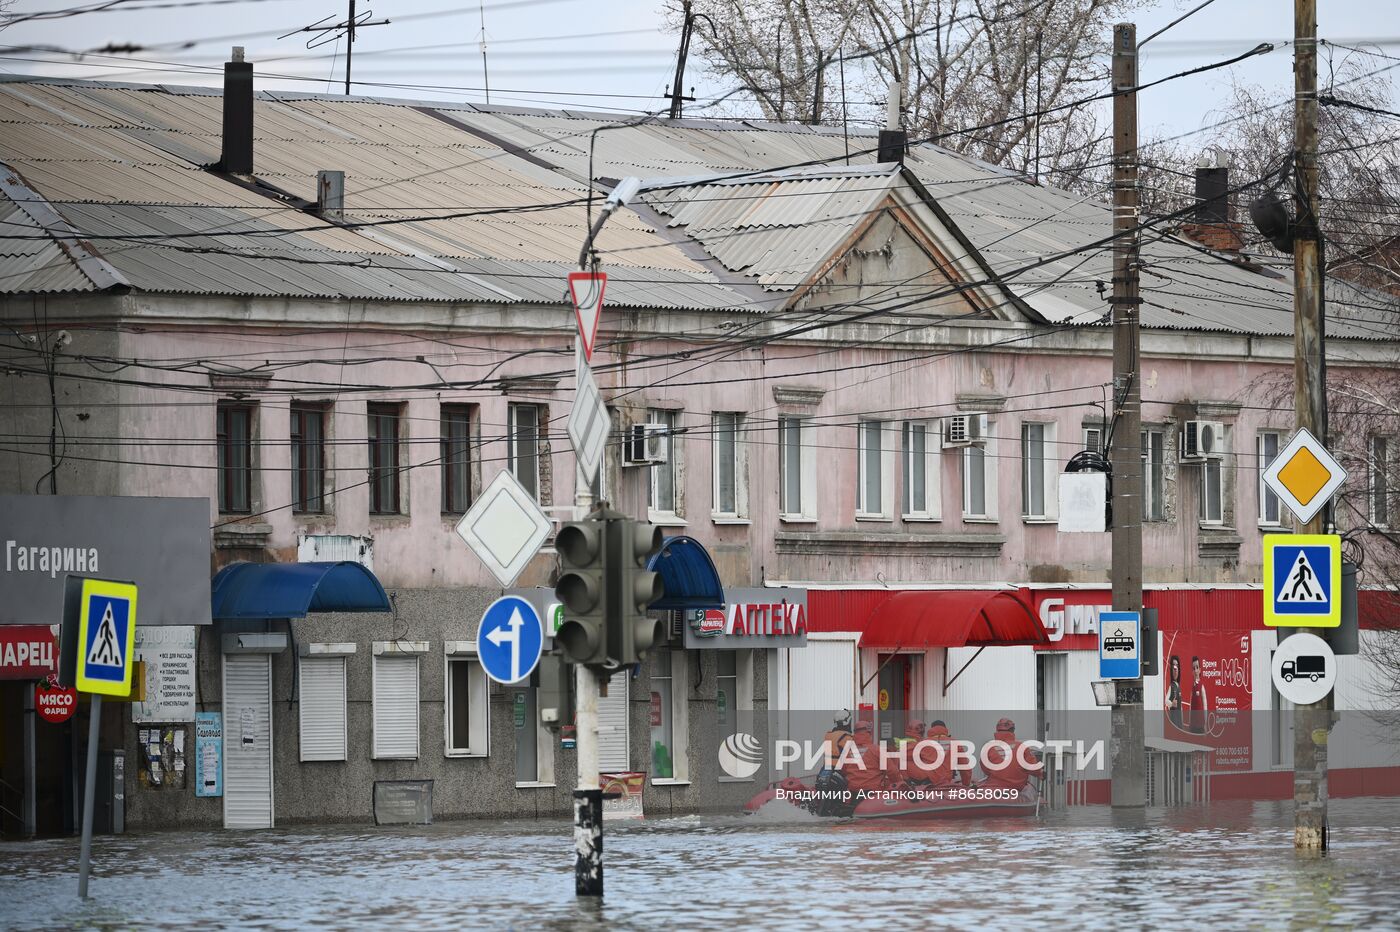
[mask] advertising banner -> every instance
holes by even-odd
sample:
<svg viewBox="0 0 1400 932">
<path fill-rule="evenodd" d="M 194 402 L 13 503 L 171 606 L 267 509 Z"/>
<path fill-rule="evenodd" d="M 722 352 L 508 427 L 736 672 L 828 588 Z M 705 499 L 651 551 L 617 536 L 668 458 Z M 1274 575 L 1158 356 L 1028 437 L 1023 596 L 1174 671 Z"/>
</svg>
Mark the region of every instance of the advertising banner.
<svg viewBox="0 0 1400 932">
<path fill-rule="evenodd" d="M 219 797 L 223 796 L 222 777 L 223 736 L 222 715 L 217 712 L 198 712 L 194 714 L 195 728 L 195 789 L 197 797 Z"/>
<path fill-rule="evenodd" d="M 644 817 L 643 804 L 643 797 L 646 773 L 641 771 L 625 771 L 627 772 L 599 773 L 600 786 L 605 794 L 621 794 L 615 798 L 605 798 L 603 802 L 603 815 L 605 820 L 639 818 Z"/>
<path fill-rule="evenodd" d="M 26 625 L 6 626 L 0 625 L 0 679 L 43 679 L 58 671 L 56 643 L 52 628 L 47 625 Z"/>
<path fill-rule="evenodd" d="M 195 626 L 170 626 L 166 627 L 137 627 L 135 634 L 135 657 L 144 663 L 145 701 L 134 703 L 131 718 L 135 723 L 190 722 L 195 716 L 196 630 Z"/>
<path fill-rule="evenodd" d="M 1250 631 L 1224 631 L 1204 632 L 1183 631 L 1163 633 L 1162 671 L 1165 738 L 1212 748 L 1211 766 L 1214 772 L 1247 771 L 1252 768 L 1252 734 L 1250 713 L 1252 709 L 1251 637 Z"/>
</svg>

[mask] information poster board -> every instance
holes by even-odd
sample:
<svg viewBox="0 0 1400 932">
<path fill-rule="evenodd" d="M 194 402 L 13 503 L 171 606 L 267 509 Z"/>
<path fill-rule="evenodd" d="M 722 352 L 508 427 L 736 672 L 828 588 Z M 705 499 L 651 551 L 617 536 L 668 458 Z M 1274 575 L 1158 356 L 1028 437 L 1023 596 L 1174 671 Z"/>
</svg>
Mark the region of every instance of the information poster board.
<svg viewBox="0 0 1400 932">
<path fill-rule="evenodd" d="M 222 775 L 223 749 L 223 726 L 221 712 L 199 712 L 194 714 L 195 730 L 195 789 L 197 797 L 219 797 L 223 796 Z"/>
<path fill-rule="evenodd" d="M 1183 631 L 1164 634 L 1162 659 L 1164 692 L 1164 737 L 1212 748 L 1211 764 L 1213 772 L 1246 771 L 1252 770 L 1252 694 L 1251 631 Z"/>
<path fill-rule="evenodd" d="M 145 688 L 145 701 L 133 703 L 132 720 L 136 723 L 190 722 L 194 719 L 196 702 L 196 627 L 189 626 L 150 627 L 138 626 L 135 633 L 134 658 L 144 662 Z"/>
</svg>

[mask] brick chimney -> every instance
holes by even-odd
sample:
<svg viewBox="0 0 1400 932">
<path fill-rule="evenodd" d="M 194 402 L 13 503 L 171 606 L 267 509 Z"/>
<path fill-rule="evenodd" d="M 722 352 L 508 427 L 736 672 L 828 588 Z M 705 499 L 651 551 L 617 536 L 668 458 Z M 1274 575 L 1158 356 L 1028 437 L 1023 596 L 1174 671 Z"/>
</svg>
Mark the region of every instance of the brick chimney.
<svg viewBox="0 0 1400 932">
<path fill-rule="evenodd" d="M 1197 202 L 1194 221 L 1183 223 L 1181 233 L 1213 250 L 1239 254 L 1244 244 L 1241 225 L 1232 219 L 1229 198 L 1229 158 L 1220 148 L 1212 147 L 1211 151 L 1206 153 L 1198 160 L 1195 172 L 1195 194 Z"/>
<path fill-rule="evenodd" d="M 218 166 L 221 171 L 236 175 L 253 175 L 253 122 L 254 100 L 253 64 L 244 61 L 244 47 L 234 47 L 230 61 L 225 64 L 224 75 L 222 156 Z"/>
</svg>

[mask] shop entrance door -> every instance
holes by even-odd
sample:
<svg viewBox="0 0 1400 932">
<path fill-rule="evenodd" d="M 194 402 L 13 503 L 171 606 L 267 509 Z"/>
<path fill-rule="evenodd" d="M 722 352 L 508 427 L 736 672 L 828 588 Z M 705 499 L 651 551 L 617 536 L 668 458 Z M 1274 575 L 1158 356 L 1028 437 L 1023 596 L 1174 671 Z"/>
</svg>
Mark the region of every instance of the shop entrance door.
<svg viewBox="0 0 1400 932">
<path fill-rule="evenodd" d="M 260 829 L 273 827 L 272 729 L 271 724 L 271 656 L 267 654 L 225 654 L 223 660 L 224 761 L 224 825 L 230 829 Z"/>
<path fill-rule="evenodd" d="M 881 667 L 878 680 L 877 703 L 877 738 L 882 741 L 903 738 L 913 698 L 912 656 L 903 654 L 893 655 L 879 655 L 877 659 Z"/>
</svg>

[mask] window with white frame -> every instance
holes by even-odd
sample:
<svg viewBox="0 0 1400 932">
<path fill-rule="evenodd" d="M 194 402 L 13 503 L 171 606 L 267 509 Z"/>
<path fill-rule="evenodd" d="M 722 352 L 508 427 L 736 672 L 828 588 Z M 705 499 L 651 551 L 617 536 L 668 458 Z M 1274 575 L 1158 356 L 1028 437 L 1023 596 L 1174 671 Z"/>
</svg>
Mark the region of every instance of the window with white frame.
<svg viewBox="0 0 1400 932">
<path fill-rule="evenodd" d="M 1256 438 L 1256 486 L 1258 494 L 1258 520 L 1261 525 L 1277 525 L 1281 523 L 1280 499 L 1264 482 L 1262 477 L 1277 457 L 1280 447 L 1281 433 L 1274 431 L 1260 431 Z"/>
<path fill-rule="evenodd" d="M 992 520 L 996 518 L 996 464 L 995 441 L 991 434 L 994 425 L 984 420 L 981 433 L 982 440 L 978 443 L 963 447 L 962 468 L 963 519 Z"/>
<path fill-rule="evenodd" d="M 888 427 L 883 420 L 860 420 L 857 429 L 857 486 L 856 517 L 861 518 L 891 518 L 892 500 L 892 475 L 893 449 L 888 437 Z"/>
<path fill-rule="evenodd" d="M 1370 520 L 1373 525 L 1384 528 L 1389 527 L 1388 453 L 1388 438 L 1383 436 L 1371 436 L 1369 443 L 1368 493 Z"/>
<path fill-rule="evenodd" d="M 416 655 L 376 654 L 372 661 L 372 686 L 373 758 L 378 759 L 417 759 L 419 755 L 419 659 Z"/>
<path fill-rule="evenodd" d="M 939 452 L 940 436 L 936 421 L 915 420 L 903 422 L 901 433 L 901 464 L 902 512 L 905 520 L 939 520 L 941 516 L 941 484 Z"/>
<path fill-rule="evenodd" d="M 753 650 L 721 650 L 713 652 L 716 662 L 716 721 L 722 732 L 726 734 L 749 727 L 749 723 L 740 718 L 741 714 L 753 711 Z"/>
<path fill-rule="evenodd" d="M 744 414 L 736 412 L 713 412 L 712 417 L 712 514 L 717 518 L 742 518 L 748 515 L 747 474 L 747 459 L 744 438 Z"/>
<path fill-rule="evenodd" d="M 688 763 L 686 754 L 688 730 L 687 683 L 687 655 L 684 651 L 654 650 L 650 676 L 650 694 L 651 724 L 650 742 L 652 749 L 652 782 L 688 781 Z"/>
<path fill-rule="evenodd" d="M 1165 433 L 1161 428 L 1146 428 L 1141 431 L 1140 440 L 1143 469 L 1142 475 L 1144 500 L 1143 509 L 1143 521 L 1159 521 L 1165 519 L 1164 491 Z"/>
<path fill-rule="evenodd" d="M 301 761 L 343 761 L 347 759 L 346 673 L 344 656 L 305 656 L 298 659 L 299 740 Z"/>
<path fill-rule="evenodd" d="M 808 419 L 794 416 L 779 417 L 778 444 L 780 492 L 780 519 L 790 521 L 810 521 L 816 518 L 815 485 L 815 456 L 811 441 L 812 428 Z"/>
<path fill-rule="evenodd" d="M 1103 427 L 1099 425 L 1084 425 L 1082 428 L 1082 439 L 1083 449 L 1088 451 L 1103 452 Z"/>
<path fill-rule="evenodd" d="M 509 404 L 508 409 L 508 468 L 525 489 L 538 500 L 540 495 L 540 449 L 541 407 L 534 404 Z"/>
<path fill-rule="evenodd" d="M 1055 447 L 1056 426 L 1052 423 L 1024 422 L 1021 427 L 1022 516 L 1030 519 L 1054 517 L 1057 511 L 1057 488 L 1056 479 L 1059 469 Z"/>
<path fill-rule="evenodd" d="M 677 431 L 679 411 L 650 408 L 648 412 L 648 422 L 661 425 L 662 431 L 667 438 L 667 461 L 650 467 L 649 510 L 653 515 L 663 517 L 676 517 L 682 513 L 681 496 L 678 480 L 680 473 L 678 467 L 680 455 L 680 446 Z"/>
<path fill-rule="evenodd" d="M 1198 480 L 1198 519 L 1202 525 L 1217 525 L 1225 523 L 1225 471 L 1223 467 L 1223 456 L 1204 460 L 1199 467 Z M 1222 452 L 1228 453 L 1229 432 L 1222 441 L 1226 447 Z"/>
<path fill-rule="evenodd" d="M 488 680 L 475 653 L 453 652 L 446 655 L 445 726 L 445 756 L 452 757 L 485 756 L 489 754 L 489 687 Z"/>
</svg>

